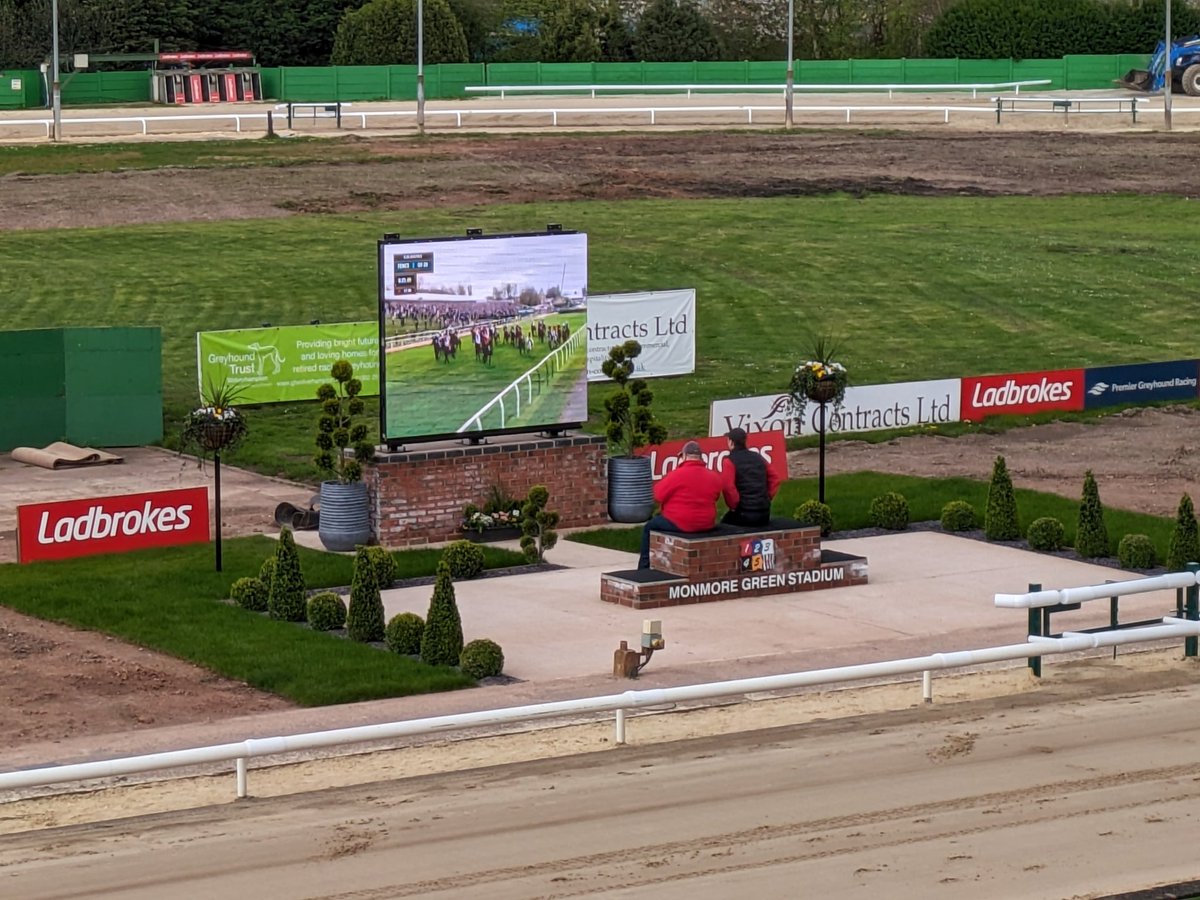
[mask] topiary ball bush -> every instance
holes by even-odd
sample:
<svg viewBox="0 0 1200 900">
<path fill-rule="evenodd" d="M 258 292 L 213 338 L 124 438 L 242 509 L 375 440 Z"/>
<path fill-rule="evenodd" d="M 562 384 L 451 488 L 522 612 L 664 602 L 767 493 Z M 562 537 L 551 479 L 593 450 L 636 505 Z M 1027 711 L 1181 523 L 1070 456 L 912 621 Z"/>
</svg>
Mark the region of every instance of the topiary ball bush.
<svg viewBox="0 0 1200 900">
<path fill-rule="evenodd" d="M 1150 538 L 1144 534 L 1126 534 L 1121 539 L 1118 546 L 1118 556 L 1120 567 L 1127 569 L 1147 569 L 1154 568 L 1157 563 L 1156 551 Z"/>
<path fill-rule="evenodd" d="M 942 507 L 940 520 L 942 528 L 948 532 L 964 532 L 978 528 L 978 517 L 976 511 L 968 502 L 961 500 L 949 501 Z"/>
<path fill-rule="evenodd" d="M 260 612 L 265 612 L 267 608 L 269 591 L 267 586 L 260 578 L 248 577 L 243 577 L 234 582 L 231 589 L 231 597 L 238 606 L 249 611 Z"/>
<path fill-rule="evenodd" d="M 410 612 L 405 612 L 392 617 L 385 629 L 385 642 L 388 650 L 401 655 L 415 656 L 419 654 L 425 623 L 420 615 Z"/>
<path fill-rule="evenodd" d="M 869 519 L 872 526 L 897 531 L 906 529 L 909 523 L 910 512 L 906 498 L 898 492 L 887 492 L 872 500 L 869 510 Z"/>
<path fill-rule="evenodd" d="M 366 547 L 366 554 L 375 572 L 377 587 L 381 590 L 387 589 L 396 581 L 396 565 L 395 560 L 390 551 L 385 548 L 377 546 Z"/>
<path fill-rule="evenodd" d="M 831 508 L 826 504 L 816 500 L 808 500 L 798 506 L 793 513 L 793 518 L 804 525 L 816 525 L 820 527 L 820 533 L 822 537 L 828 537 L 833 531 L 833 520 Z"/>
<path fill-rule="evenodd" d="M 1032 522 L 1027 532 L 1027 540 L 1032 549 L 1040 551 L 1057 551 L 1063 547 L 1065 540 L 1065 534 L 1064 527 L 1061 521 L 1053 517 L 1040 517 Z"/>
<path fill-rule="evenodd" d="M 446 547 L 443 556 L 450 569 L 451 576 L 456 579 L 467 579 L 474 578 L 482 572 L 485 566 L 485 559 L 483 550 L 479 545 L 467 540 L 460 540 L 452 543 Z"/>
<path fill-rule="evenodd" d="M 467 676 L 477 680 L 500 675 L 503 671 L 504 658 L 501 647 L 493 641 L 488 639 L 478 639 L 470 642 L 464 646 L 460 656 L 460 671 Z"/>
<path fill-rule="evenodd" d="M 309 599 L 307 605 L 307 620 L 312 629 L 318 631 L 332 631 L 344 627 L 346 621 L 347 611 L 345 603 L 340 596 L 333 592 L 327 591 L 316 594 Z"/>
</svg>

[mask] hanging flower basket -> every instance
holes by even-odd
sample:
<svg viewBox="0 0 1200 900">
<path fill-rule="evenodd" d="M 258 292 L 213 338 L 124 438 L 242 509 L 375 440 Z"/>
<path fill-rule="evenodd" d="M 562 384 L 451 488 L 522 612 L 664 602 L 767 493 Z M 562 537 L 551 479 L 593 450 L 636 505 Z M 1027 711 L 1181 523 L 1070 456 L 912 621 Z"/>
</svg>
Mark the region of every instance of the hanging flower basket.
<svg viewBox="0 0 1200 900">
<path fill-rule="evenodd" d="M 235 424 L 227 421 L 213 421 L 201 424 L 198 428 L 197 440 L 201 447 L 209 451 L 219 451 L 225 449 L 236 439 L 238 432 Z"/>
<path fill-rule="evenodd" d="M 814 342 L 812 358 L 798 364 L 793 371 L 788 390 L 793 414 L 799 424 L 803 426 L 807 404 L 813 402 L 830 407 L 835 414 L 842 405 L 849 382 L 847 370 L 843 365 L 832 358 L 834 351 L 831 340 L 820 338 Z"/>
<path fill-rule="evenodd" d="M 824 404 L 834 400 L 837 395 L 839 388 L 837 381 L 831 378 L 823 378 L 809 383 L 806 388 L 806 394 L 809 399 L 815 402 Z"/>
</svg>

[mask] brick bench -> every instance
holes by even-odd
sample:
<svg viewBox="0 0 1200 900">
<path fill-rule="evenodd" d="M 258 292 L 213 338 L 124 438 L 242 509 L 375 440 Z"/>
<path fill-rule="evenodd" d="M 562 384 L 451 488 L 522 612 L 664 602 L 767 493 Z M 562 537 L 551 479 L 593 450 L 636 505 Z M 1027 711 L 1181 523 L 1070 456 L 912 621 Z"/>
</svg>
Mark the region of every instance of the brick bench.
<svg viewBox="0 0 1200 900">
<path fill-rule="evenodd" d="M 820 528 L 775 518 L 766 526 L 754 529 L 723 525 L 710 532 L 688 534 L 650 533 L 650 569 L 609 572 L 601 575 L 601 600 L 635 608 L 644 609 L 864 584 L 867 580 L 867 560 L 863 557 L 820 548 Z"/>
</svg>

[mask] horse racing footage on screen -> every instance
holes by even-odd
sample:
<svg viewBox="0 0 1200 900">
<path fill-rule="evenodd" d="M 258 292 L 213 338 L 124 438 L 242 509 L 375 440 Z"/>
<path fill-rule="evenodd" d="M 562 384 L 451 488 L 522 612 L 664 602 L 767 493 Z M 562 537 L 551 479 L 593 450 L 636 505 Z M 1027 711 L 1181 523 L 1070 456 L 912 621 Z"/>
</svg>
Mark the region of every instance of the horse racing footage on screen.
<svg viewBox="0 0 1200 900">
<path fill-rule="evenodd" d="M 579 232 L 552 230 L 536 233 L 418 239 L 387 235 L 378 243 L 381 350 L 380 384 L 383 439 L 390 445 L 451 437 L 478 438 L 489 434 L 560 430 L 581 425 L 587 418 L 587 235 Z"/>
</svg>

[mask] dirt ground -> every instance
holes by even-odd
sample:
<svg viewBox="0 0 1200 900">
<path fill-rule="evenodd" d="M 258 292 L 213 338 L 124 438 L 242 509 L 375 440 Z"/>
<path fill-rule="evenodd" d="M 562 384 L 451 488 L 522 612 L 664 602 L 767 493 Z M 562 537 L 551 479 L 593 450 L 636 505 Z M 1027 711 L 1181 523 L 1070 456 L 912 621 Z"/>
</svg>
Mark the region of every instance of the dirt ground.
<svg viewBox="0 0 1200 900">
<path fill-rule="evenodd" d="M 927 194 L 1028 195 L 1124 192 L 1200 195 L 1194 136 L 1160 134 L 978 133 L 933 130 L 896 133 L 819 132 L 790 134 L 698 133 L 442 138 L 424 144 L 387 138 L 369 141 L 378 163 L 192 171 L 185 169 L 66 176 L 0 177 L 4 203 L 0 229 L 18 229 L 280 216 L 304 212 L 335 212 L 552 200 L 802 195 L 833 191 Z M 0 730 L 13 742 L 45 741 L 230 717 L 288 706 L 284 701 L 220 679 L 194 667 L 99 636 L 27 618 L 0 607 Z M 1195 436 L 1200 414 L 1183 408 L 1118 413 L 1092 425 L 1052 424 L 995 435 L 905 437 L 880 446 L 842 440 L 829 446 L 827 472 L 864 469 L 920 475 L 961 475 L 986 479 L 996 454 L 1004 454 L 1016 485 L 1079 497 L 1084 469 L 1094 470 L 1105 505 L 1166 515 L 1197 481 Z M 0 481 L 0 508 L 12 509 L 23 483 L 19 475 L 7 473 Z M 262 531 L 264 513 L 230 518 L 225 534 Z M 791 454 L 793 475 L 816 472 L 816 450 Z"/>
</svg>

